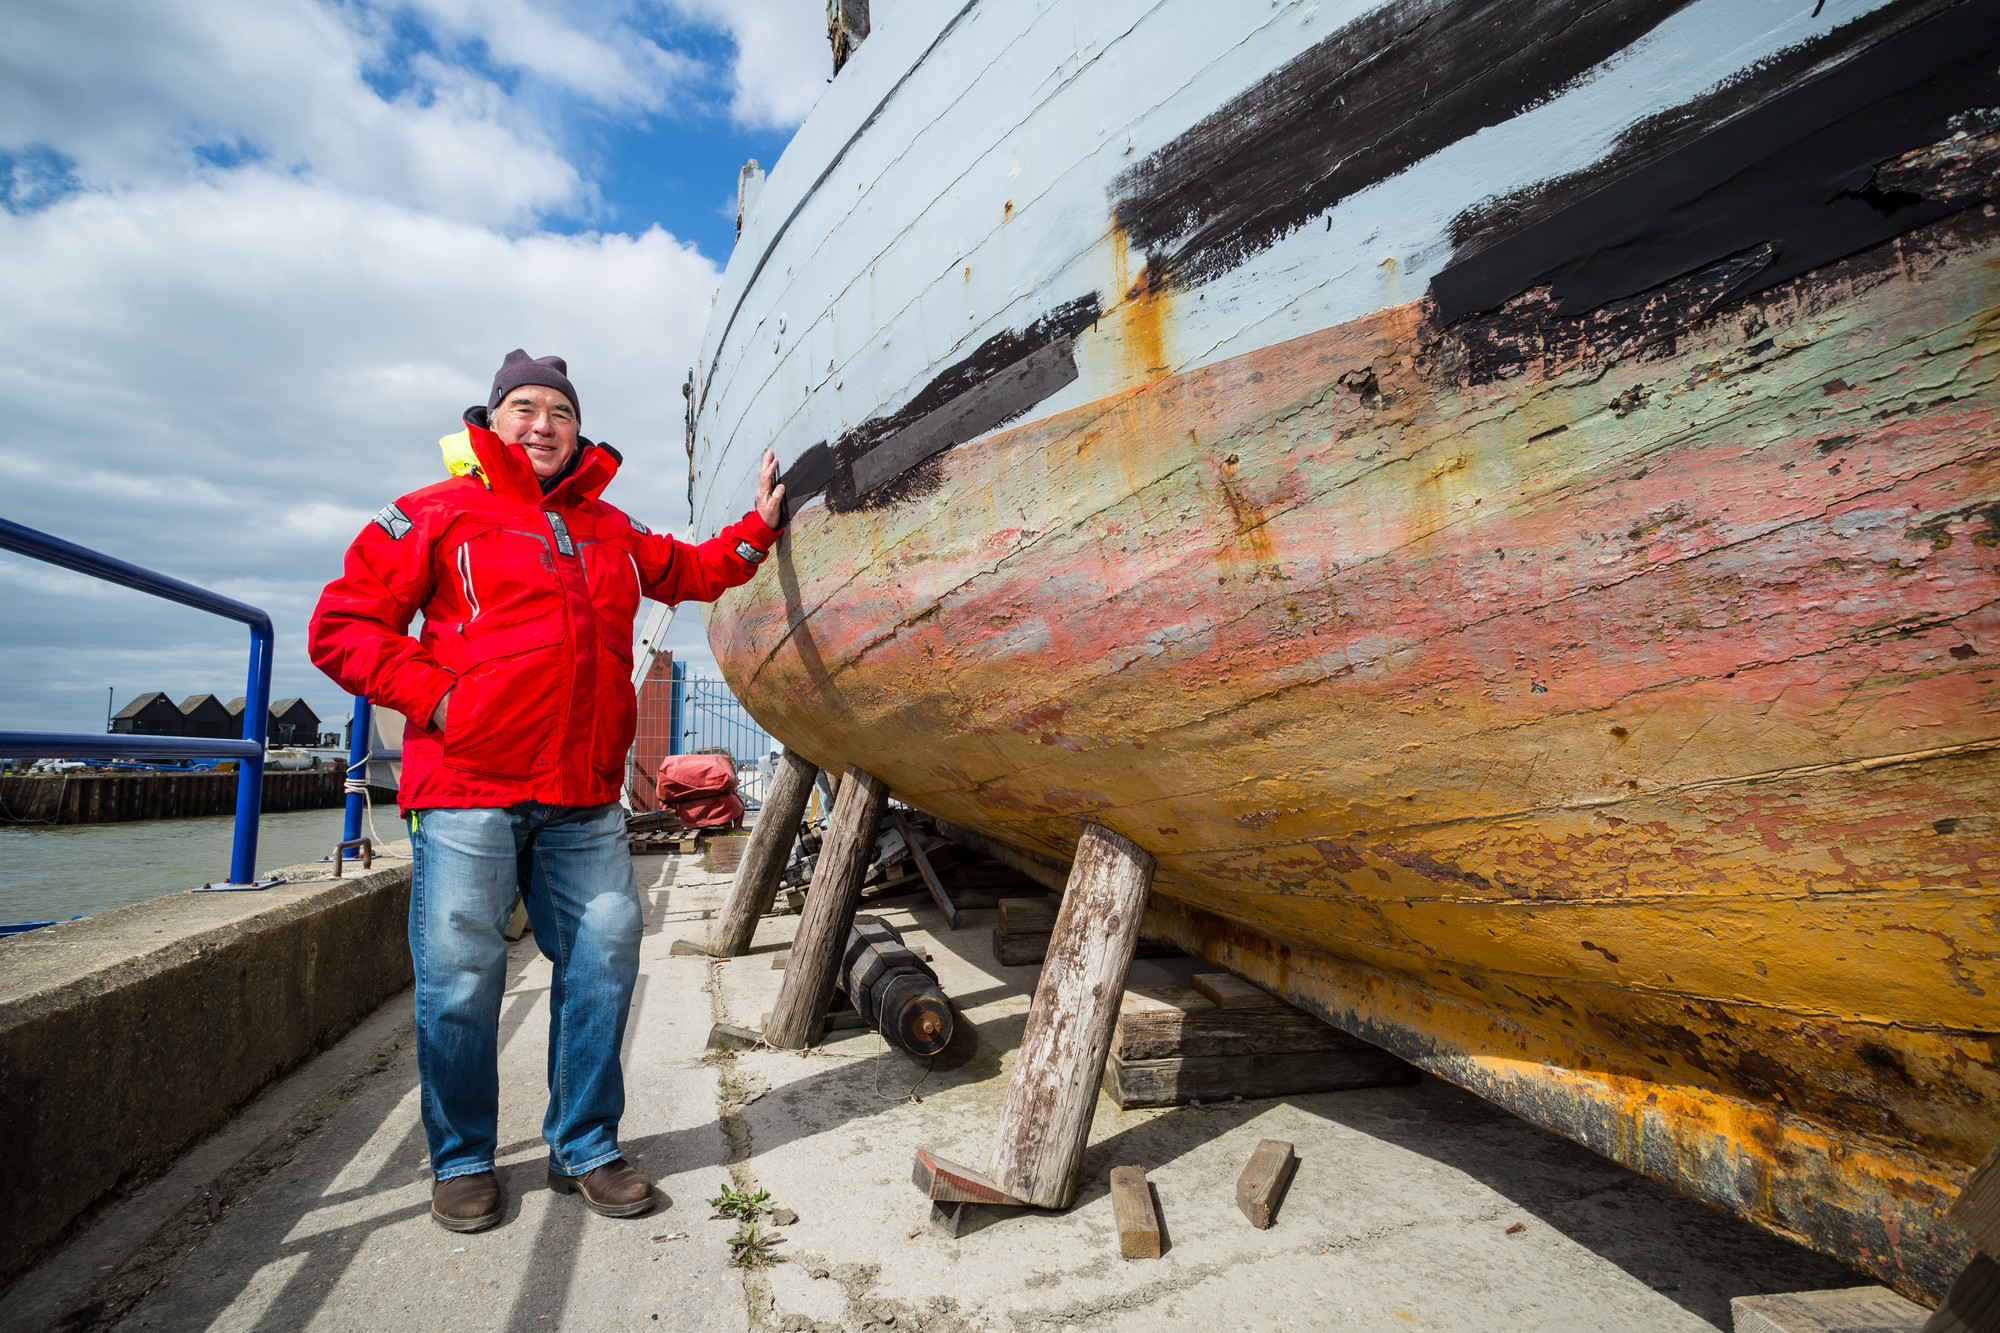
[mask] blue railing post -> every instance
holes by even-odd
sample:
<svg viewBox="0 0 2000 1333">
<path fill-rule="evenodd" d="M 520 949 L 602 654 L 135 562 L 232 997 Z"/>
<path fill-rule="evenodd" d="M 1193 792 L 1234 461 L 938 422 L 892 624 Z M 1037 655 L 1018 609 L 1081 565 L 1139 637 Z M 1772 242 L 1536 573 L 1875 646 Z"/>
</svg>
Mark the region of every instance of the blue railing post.
<svg viewBox="0 0 2000 1333">
<path fill-rule="evenodd" d="M 669 754 L 686 754 L 685 729 L 687 679 L 686 663 L 676 660 L 671 664 L 669 720 L 670 729 Z"/>
<path fill-rule="evenodd" d="M 261 624 L 251 624 L 251 650 L 247 675 L 243 741 L 255 743 L 255 755 L 239 762 L 237 805 L 229 883 L 248 884 L 256 880 L 255 865 L 261 810 L 262 783 L 268 732 L 274 631 L 267 617 Z"/>
<path fill-rule="evenodd" d="M 365 696 L 355 696 L 353 709 L 347 782 L 366 782 L 371 749 L 372 721 L 372 705 Z M 353 842 L 362 836 L 361 827 L 366 799 L 363 793 L 349 789 L 345 797 L 344 842 Z"/>
<path fill-rule="evenodd" d="M 233 740 L 178 737 L 0 731 L 0 757 L 158 760 L 233 759 L 239 762 L 238 804 L 229 883 L 253 884 L 265 747 L 267 738 L 274 635 L 271 619 L 263 610 L 0 517 L 0 548 L 247 624 L 251 634 L 243 739 Z"/>
</svg>

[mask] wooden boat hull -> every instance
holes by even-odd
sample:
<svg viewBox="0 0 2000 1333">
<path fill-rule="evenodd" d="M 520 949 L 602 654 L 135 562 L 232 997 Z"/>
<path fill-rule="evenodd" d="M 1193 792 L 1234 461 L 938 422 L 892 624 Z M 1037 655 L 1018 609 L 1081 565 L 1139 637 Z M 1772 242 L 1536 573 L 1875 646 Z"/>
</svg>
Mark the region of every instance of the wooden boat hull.
<svg viewBox="0 0 2000 1333">
<path fill-rule="evenodd" d="M 1941 1218 L 1963 1175 L 1999 1137 L 2000 853 L 1993 813 L 2000 705 L 2000 222 L 1975 205 L 1727 303 L 1669 284 L 1617 312 L 1566 312 L 1546 288 L 1449 320 L 1433 293 L 1228 355 L 1185 355 L 1204 291 L 1145 281 L 1116 213 L 1083 254 L 1107 300 L 1077 340 L 1078 382 L 1021 419 L 919 460 L 878 493 L 802 505 L 766 574 L 710 609 L 710 642 L 739 697 L 776 737 L 822 764 L 861 763 L 911 803 L 1022 847 L 1066 858 L 1085 822 L 1116 829 L 1159 858 L 1151 927 L 1394 1052 L 1637 1169 L 1867 1269 L 1908 1293 L 1938 1295 L 1970 1254 Z M 695 423 L 719 434 L 769 401 L 726 390 Z M 714 450 L 710 508 L 741 490 L 745 451 Z"/>
</svg>

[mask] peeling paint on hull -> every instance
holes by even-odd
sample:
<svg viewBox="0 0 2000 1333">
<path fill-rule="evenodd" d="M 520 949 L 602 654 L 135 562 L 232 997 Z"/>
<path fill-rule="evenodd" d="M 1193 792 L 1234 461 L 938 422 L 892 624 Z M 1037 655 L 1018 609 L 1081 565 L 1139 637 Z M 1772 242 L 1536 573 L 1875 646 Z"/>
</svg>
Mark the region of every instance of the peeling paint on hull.
<svg viewBox="0 0 2000 1333">
<path fill-rule="evenodd" d="M 1647 354 L 1598 366 L 1583 356 L 1468 386 L 1420 303 L 1140 387 L 944 454 L 926 499 L 881 511 L 801 513 L 767 576 L 715 606 L 710 637 L 732 686 L 772 732 L 822 763 L 863 762 L 912 803 L 1026 846 L 1063 855 L 1087 818 L 1153 849 L 1175 935 L 1414 1060 L 1610 1155 L 1922 1293 L 1937 1294 L 1964 1255 L 1935 1219 L 1943 1197 L 2000 1132 L 2000 985 L 1994 761 L 2000 742 L 2000 436 L 1995 436 L 2000 237 L 1977 213 L 1717 315 Z M 1310 980 L 1281 962 L 1289 948 L 1320 960 Z"/>
<path fill-rule="evenodd" d="M 1117 185 L 1138 165 L 1195 161 L 1248 87 L 1288 116 L 1323 80 L 1290 75 L 1345 41 L 1269 4 L 1129 8 L 969 8 L 936 32 L 878 28 L 779 163 L 726 277 L 696 409 L 697 536 L 737 513 L 767 443 L 812 478 L 765 573 L 709 610 L 710 642 L 734 689 L 774 736 L 823 765 L 862 764 L 912 803 L 1021 848 L 1067 859 L 1085 822 L 1103 823 L 1157 856 L 1153 927 L 1539 1124 L 1929 1298 L 1941 1294 L 1967 1253 L 1941 1219 L 1951 1192 L 2000 1135 L 2000 891 L 2000 223 L 1990 199 L 2000 140 L 1990 129 L 1891 149 L 1862 193 L 1925 199 L 1891 240 L 1830 241 L 1815 269 L 1751 207 L 1673 278 L 1579 311 L 1549 282 L 1445 321 L 1425 291 L 1469 255 L 1465 218 L 1516 217 L 1544 241 L 1621 196 L 1652 200 L 1674 171 L 1644 172 L 1747 106 L 1808 105 L 1812 53 L 1988 12 L 1942 0 L 1835 0 L 1823 27 L 1775 4 L 1623 5 L 1650 34 L 1508 121 L 1480 125 L 1330 203 L 1322 228 L 1274 189 L 1284 223 L 1162 263 Z M 1061 310 L 1065 374 L 996 431 L 923 426 L 893 481 L 856 491 L 858 460 L 1011 362 Z M 1023 71 L 1059 70 L 1017 109 Z M 1638 155 L 1571 152 L 1590 133 Z M 1373 22 L 1361 3 L 1328 10 L 1341 23 Z M 852 130 L 897 112 L 898 134 Z M 1177 19 L 1216 35 L 1189 45 Z"/>
</svg>

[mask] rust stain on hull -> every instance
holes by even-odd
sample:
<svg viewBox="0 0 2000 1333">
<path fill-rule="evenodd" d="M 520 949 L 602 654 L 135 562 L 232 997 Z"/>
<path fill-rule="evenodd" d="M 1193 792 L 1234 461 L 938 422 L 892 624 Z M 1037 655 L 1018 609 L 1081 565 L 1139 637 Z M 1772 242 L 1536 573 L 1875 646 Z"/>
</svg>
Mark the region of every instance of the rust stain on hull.
<svg viewBox="0 0 2000 1333">
<path fill-rule="evenodd" d="M 2000 1134 L 2000 841 L 1994 813 L 2000 728 L 2000 224 L 1973 211 L 1700 320 L 1591 332 L 1525 300 L 1476 328 L 1438 331 L 1421 302 L 1178 375 L 1151 375 L 1140 311 L 1122 310 L 1077 344 L 1130 388 L 940 455 L 937 489 L 898 507 L 799 514 L 769 577 L 728 594 L 710 613 L 711 644 L 733 687 L 774 735 L 823 764 L 862 763 L 911 802 L 1020 846 L 1065 856 L 1086 819 L 1117 830 L 1157 855 L 1160 908 L 1186 942 L 1442 1074 L 1657 1177 L 1933 1297 L 1964 1253 L 1939 1222 L 1942 1197 Z"/>
</svg>

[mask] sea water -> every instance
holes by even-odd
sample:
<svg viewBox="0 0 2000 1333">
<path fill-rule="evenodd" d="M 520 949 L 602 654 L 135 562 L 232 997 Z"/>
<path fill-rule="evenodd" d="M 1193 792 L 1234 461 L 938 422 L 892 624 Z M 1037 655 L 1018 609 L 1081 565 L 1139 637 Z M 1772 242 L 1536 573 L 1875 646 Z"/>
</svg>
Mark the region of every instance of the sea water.
<svg viewBox="0 0 2000 1333">
<path fill-rule="evenodd" d="M 204 882 L 222 882 L 228 879 L 235 821 L 233 815 L 81 825 L 0 825 L 0 924 L 29 920 L 64 920 L 196 888 Z M 343 809 L 335 808 L 265 814 L 260 823 L 256 863 L 260 873 L 329 856 L 343 831 Z M 399 827 L 394 809 L 375 819 L 385 837 L 395 839 Z"/>
</svg>

